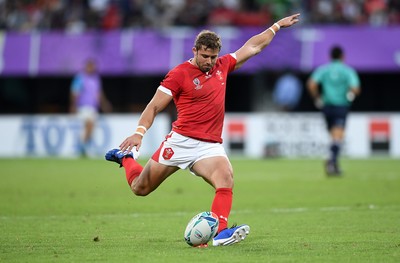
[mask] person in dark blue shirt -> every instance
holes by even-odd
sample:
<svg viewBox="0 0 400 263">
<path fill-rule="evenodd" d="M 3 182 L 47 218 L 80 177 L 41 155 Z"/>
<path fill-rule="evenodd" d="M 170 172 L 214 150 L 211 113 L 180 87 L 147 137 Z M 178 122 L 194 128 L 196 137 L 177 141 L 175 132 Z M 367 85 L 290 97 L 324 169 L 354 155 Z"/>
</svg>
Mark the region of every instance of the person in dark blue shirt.
<svg viewBox="0 0 400 263">
<path fill-rule="evenodd" d="M 274 103 L 278 106 L 280 110 L 285 111 L 293 111 L 298 104 L 301 97 L 303 87 L 301 82 L 299 79 L 291 69 L 286 69 L 282 75 L 278 79 L 276 82 L 273 93 L 273 99 Z"/>
</svg>

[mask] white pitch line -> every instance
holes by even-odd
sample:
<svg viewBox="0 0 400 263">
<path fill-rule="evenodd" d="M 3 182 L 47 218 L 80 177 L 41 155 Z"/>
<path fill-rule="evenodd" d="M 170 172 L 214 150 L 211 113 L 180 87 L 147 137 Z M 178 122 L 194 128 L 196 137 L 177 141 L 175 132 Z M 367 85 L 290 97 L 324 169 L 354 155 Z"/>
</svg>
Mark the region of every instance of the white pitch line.
<svg viewBox="0 0 400 263">
<path fill-rule="evenodd" d="M 185 211 L 179 211 L 175 212 L 166 212 L 156 213 L 148 212 L 138 213 L 116 214 L 103 214 L 81 215 L 38 215 L 18 215 L 14 216 L 10 215 L 6 215 L 0 216 L 0 220 L 13 220 L 17 219 L 26 220 L 34 220 L 46 218 L 53 219 L 78 218 L 105 218 L 128 217 L 136 217 L 134 218 L 143 217 L 189 217 L 197 213 L 196 211 L 191 212 Z M 235 210 L 231 211 L 231 214 L 256 214 L 268 212 L 271 213 L 301 213 L 313 211 L 329 212 L 342 211 L 348 211 L 356 209 L 365 208 L 372 210 L 376 210 L 380 208 L 373 204 L 363 206 L 358 207 L 350 206 L 338 206 L 314 208 L 299 207 L 295 208 L 273 208 L 269 210 L 265 211 L 261 210 Z M 396 206 L 397 210 L 400 207 Z"/>
</svg>

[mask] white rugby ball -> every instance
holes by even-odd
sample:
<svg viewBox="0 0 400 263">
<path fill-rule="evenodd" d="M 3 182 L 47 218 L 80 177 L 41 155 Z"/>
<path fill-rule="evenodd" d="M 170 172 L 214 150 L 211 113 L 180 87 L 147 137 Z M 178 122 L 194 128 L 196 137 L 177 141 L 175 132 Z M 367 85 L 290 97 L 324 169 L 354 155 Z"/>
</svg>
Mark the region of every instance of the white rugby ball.
<svg viewBox="0 0 400 263">
<path fill-rule="evenodd" d="M 201 245 L 206 244 L 214 237 L 217 232 L 219 224 L 218 216 L 212 212 L 201 212 L 193 217 L 189 222 L 185 230 L 184 236 L 185 242 L 191 246 L 197 246 Z"/>
</svg>

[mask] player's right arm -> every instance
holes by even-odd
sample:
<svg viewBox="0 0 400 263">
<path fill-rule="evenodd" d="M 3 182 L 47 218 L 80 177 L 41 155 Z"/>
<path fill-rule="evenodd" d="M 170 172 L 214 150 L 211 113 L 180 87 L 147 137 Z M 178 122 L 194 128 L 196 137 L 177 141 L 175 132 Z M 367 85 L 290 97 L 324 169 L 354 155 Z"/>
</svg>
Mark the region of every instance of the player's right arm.
<svg viewBox="0 0 400 263">
<path fill-rule="evenodd" d="M 321 109 L 323 107 L 323 103 L 319 90 L 319 84 L 316 80 L 311 77 L 307 80 L 306 87 L 307 85 L 307 89 L 314 102 L 314 104 L 317 109 Z"/>
<path fill-rule="evenodd" d="M 79 74 L 73 78 L 70 88 L 70 113 L 76 113 L 77 109 L 77 103 L 80 91 L 81 91 L 82 87 L 82 80 Z"/>
<path fill-rule="evenodd" d="M 307 88 L 310 95 L 314 101 L 320 97 L 319 90 L 319 85 L 314 79 L 310 77 L 307 81 Z"/>
<path fill-rule="evenodd" d="M 138 125 L 143 126 L 147 129 L 146 130 L 150 128 L 157 114 L 166 108 L 171 101 L 173 97 L 169 94 L 166 93 L 158 88 L 155 94 L 142 113 L 139 120 Z M 136 146 L 136 150 L 140 150 L 141 143 L 143 138 L 139 133 L 134 133 L 134 134 L 125 139 L 120 145 L 120 149 L 123 151 L 127 150 L 128 151 L 132 150 L 132 148 Z"/>
</svg>

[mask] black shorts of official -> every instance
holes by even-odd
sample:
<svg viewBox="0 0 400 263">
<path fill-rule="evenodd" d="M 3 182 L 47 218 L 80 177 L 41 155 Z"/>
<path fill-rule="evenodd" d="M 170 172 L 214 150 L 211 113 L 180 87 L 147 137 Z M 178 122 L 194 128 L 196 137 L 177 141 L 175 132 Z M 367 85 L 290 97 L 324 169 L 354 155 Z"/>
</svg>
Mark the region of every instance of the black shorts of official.
<svg viewBox="0 0 400 263">
<path fill-rule="evenodd" d="M 322 110 L 326 123 L 328 130 L 331 130 L 332 127 L 340 127 L 345 128 L 346 120 L 349 110 L 349 106 L 343 106 L 325 105 Z"/>
</svg>

